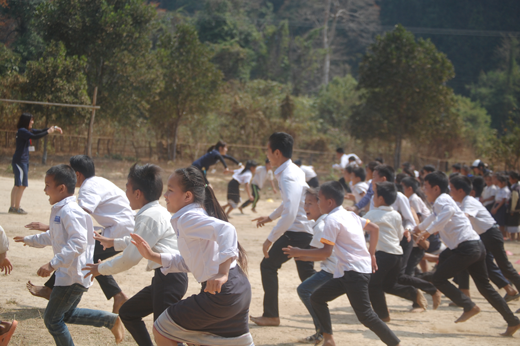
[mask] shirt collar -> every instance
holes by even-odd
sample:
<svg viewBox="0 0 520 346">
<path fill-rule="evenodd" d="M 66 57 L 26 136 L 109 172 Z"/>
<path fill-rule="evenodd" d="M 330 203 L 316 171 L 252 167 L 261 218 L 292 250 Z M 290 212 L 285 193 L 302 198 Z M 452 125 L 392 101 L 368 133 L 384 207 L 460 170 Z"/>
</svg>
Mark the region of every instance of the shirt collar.
<svg viewBox="0 0 520 346">
<path fill-rule="evenodd" d="M 373 209 L 376 210 L 389 211 L 393 211 L 394 209 L 390 206 L 380 206 L 376 208 Z"/>
<path fill-rule="evenodd" d="M 139 210 L 135 216 L 136 217 L 138 216 L 147 210 L 153 207 L 159 206 L 160 204 L 158 200 L 157 200 L 150 202 L 146 204 Z"/>
<path fill-rule="evenodd" d="M 52 208 L 60 209 L 61 208 L 65 205 L 69 203 L 77 201 L 75 196 L 69 196 L 54 204 Z"/>
<path fill-rule="evenodd" d="M 274 174 L 278 177 L 292 162 L 292 161 L 293 160 L 289 159 L 286 161 L 275 170 Z"/>
<path fill-rule="evenodd" d="M 339 206 L 335 208 L 327 215 L 330 215 L 334 213 L 345 209 L 341 206 Z"/>
<path fill-rule="evenodd" d="M 194 209 L 198 208 L 203 209 L 202 206 L 196 203 L 192 203 L 185 206 L 179 210 L 175 213 L 173 215 L 171 219 L 176 219 L 183 215 L 185 213 L 193 209 Z"/>
<path fill-rule="evenodd" d="M 313 227 L 312 225 L 313 228 L 317 225 L 327 217 L 327 214 L 322 214 L 314 223 Z"/>
</svg>

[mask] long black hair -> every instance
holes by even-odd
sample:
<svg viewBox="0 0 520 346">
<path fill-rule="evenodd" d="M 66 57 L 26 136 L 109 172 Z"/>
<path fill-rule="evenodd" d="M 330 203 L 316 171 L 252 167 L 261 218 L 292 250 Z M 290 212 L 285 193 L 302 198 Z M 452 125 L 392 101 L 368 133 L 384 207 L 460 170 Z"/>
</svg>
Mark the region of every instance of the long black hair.
<svg viewBox="0 0 520 346">
<path fill-rule="evenodd" d="M 208 149 L 207 151 L 208 153 L 214 150 L 218 150 L 217 151 L 222 147 L 226 147 L 227 145 L 227 143 L 221 140 L 220 139 L 217 143 L 209 148 Z"/>
<path fill-rule="evenodd" d="M 17 129 L 24 128 L 25 128 L 29 130 L 29 126 L 30 122 L 34 117 L 32 114 L 28 113 L 22 113 L 17 124 Z"/>
<path fill-rule="evenodd" d="M 179 179 L 178 181 L 184 192 L 190 191 L 193 196 L 193 202 L 199 204 L 204 207 L 209 216 L 228 222 L 228 219 L 226 214 L 219 203 L 215 195 L 213 190 L 205 181 L 201 171 L 197 168 L 191 165 L 190 167 L 177 169 L 174 173 Z M 237 261 L 244 272 L 247 273 L 247 253 L 237 240 L 239 255 Z"/>
<path fill-rule="evenodd" d="M 240 174 L 244 174 L 245 172 L 250 171 L 252 167 L 257 167 L 258 165 L 258 163 L 254 160 L 248 160 L 244 168 L 240 173 Z"/>
</svg>

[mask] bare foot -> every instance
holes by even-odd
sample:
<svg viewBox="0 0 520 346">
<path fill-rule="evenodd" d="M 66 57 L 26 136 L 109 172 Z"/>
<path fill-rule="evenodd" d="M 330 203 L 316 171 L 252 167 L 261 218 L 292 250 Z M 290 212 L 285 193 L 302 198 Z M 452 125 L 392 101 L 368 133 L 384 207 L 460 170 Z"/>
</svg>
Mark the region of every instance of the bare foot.
<svg viewBox="0 0 520 346">
<path fill-rule="evenodd" d="M 280 318 L 278 317 L 262 317 L 264 316 L 256 317 L 250 316 L 250 320 L 256 324 L 260 326 L 279 326 L 280 324 Z"/>
<path fill-rule="evenodd" d="M 45 286 L 37 286 L 33 284 L 29 281 L 26 285 L 27 288 L 30 293 L 34 296 L 43 298 L 49 301 L 52 291 L 53 290 Z"/>
<path fill-rule="evenodd" d="M 417 308 L 413 308 L 409 311 L 412 313 L 421 313 L 426 311 L 426 309 L 419 307 L 415 307 Z"/>
<path fill-rule="evenodd" d="M 324 341 L 324 342 L 322 346 L 334 346 L 336 345 L 333 340 L 328 340 Z"/>
<path fill-rule="evenodd" d="M 244 215 L 242 207 L 240 207 L 238 208 L 242 215 L 243 213 Z"/>
<path fill-rule="evenodd" d="M 435 294 L 432 295 L 433 305 L 433 310 L 435 310 L 440 306 L 441 302 L 441 297 L 442 295 L 440 291 L 438 289 Z"/>
<path fill-rule="evenodd" d="M 416 302 L 422 309 L 426 310 L 427 308 L 428 303 L 422 292 L 418 289 L 417 291 Z"/>
<path fill-rule="evenodd" d="M 256 213 L 258 212 L 254 209 L 250 210 L 255 213 Z"/>
<path fill-rule="evenodd" d="M 122 342 L 124 338 L 124 330 L 125 332 L 124 326 L 119 316 L 118 316 L 112 329 L 111 330 L 115 338 L 116 344 L 118 344 Z"/>
<path fill-rule="evenodd" d="M 119 314 L 119 311 L 122 305 L 129 299 L 123 292 L 120 292 L 113 297 L 114 301 L 113 306 L 113 310 L 112 312 L 116 314 Z"/>
<path fill-rule="evenodd" d="M 388 323 L 392 320 L 391 319 L 390 317 L 385 317 L 387 318 L 381 318 L 382 321 L 386 323 Z"/>
<path fill-rule="evenodd" d="M 455 321 L 455 323 L 459 323 L 467 321 L 467 320 L 476 315 L 479 313 L 480 313 L 481 309 L 476 305 L 470 310 L 471 311 L 465 312 Z"/>
<path fill-rule="evenodd" d="M 512 337 L 515 333 L 517 331 L 520 329 L 520 324 L 517 324 L 519 325 L 507 327 L 506 332 L 500 334 L 501 336 Z"/>
</svg>

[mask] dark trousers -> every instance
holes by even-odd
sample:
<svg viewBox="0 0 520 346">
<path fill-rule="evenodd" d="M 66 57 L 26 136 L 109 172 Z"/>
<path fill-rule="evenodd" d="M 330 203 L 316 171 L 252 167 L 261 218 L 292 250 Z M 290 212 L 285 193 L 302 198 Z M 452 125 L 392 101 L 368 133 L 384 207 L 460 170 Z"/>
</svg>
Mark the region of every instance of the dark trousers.
<svg viewBox="0 0 520 346">
<path fill-rule="evenodd" d="M 180 301 L 186 292 L 188 287 L 188 278 L 186 273 L 170 273 L 164 276 L 158 267 L 155 272 L 151 285 L 144 288 L 122 305 L 120 309 L 119 315 L 123 323 L 134 339 L 139 346 L 152 346 L 153 344 L 144 322 L 142 318 L 152 313 L 154 316 L 154 321 L 170 306 Z"/>
<path fill-rule="evenodd" d="M 377 315 L 372 309 L 369 296 L 368 289 L 371 274 L 365 274 L 352 271 L 345 271 L 343 277 L 332 279 L 316 290 L 311 296 L 311 303 L 320 324 L 320 330 L 328 334 L 332 334 L 332 326 L 329 308 L 327 303 L 344 294 L 346 294 L 355 313 L 358 319 L 363 325 L 371 330 L 387 345 L 397 345 L 400 341 L 394 333 L 390 329 Z"/>
<path fill-rule="evenodd" d="M 312 238 L 312 234 L 300 232 L 295 232 L 287 231 L 274 243 L 269 251 L 269 258 L 264 258 L 261 263 L 261 274 L 264 293 L 264 299 L 263 303 L 264 307 L 263 317 L 279 317 L 278 290 L 278 271 L 284 263 L 288 261 L 289 257 L 283 253 L 282 248 L 288 247 L 289 245 L 304 249 L 308 248 Z M 315 274 L 314 266 L 314 262 L 299 261 L 295 261 L 300 279 L 302 282 L 311 276 Z"/>
<path fill-rule="evenodd" d="M 417 289 L 411 286 L 398 283 L 398 279 L 400 275 L 402 255 L 397 255 L 391 254 L 381 251 L 377 251 L 375 255 L 378 267 L 378 270 L 373 274 L 371 276 L 368 288 L 369 288 L 369 296 L 374 310 L 381 319 L 390 317 L 385 297 L 385 293 L 391 294 L 415 302 L 417 295 Z"/>
<path fill-rule="evenodd" d="M 503 298 L 494 290 L 489 281 L 485 261 L 486 253 L 484 245 L 480 240 L 475 241 L 468 241 L 460 243 L 455 250 L 447 249 L 440 254 L 439 259 L 439 263 L 433 277 L 433 283 L 446 297 L 450 299 L 459 306 L 463 307 L 465 312 L 469 311 L 476 305 L 473 301 L 447 280 L 467 269 L 468 273 L 473 279 L 478 290 L 481 294 L 502 316 L 510 326 L 518 325 L 520 321 L 512 312 Z"/>
<path fill-rule="evenodd" d="M 114 296 L 122 291 L 115 280 L 112 275 L 104 276 L 100 275 L 95 278 L 98 282 L 102 290 L 105 295 L 107 300 L 110 300 Z M 112 257 L 120 253 L 120 251 L 115 251 L 113 247 L 103 250 L 103 247 L 100 242 L 96 240 L 95 243 L 93 263 L 98 263 L 98 260 L 104 260 Z M 55 272 L 44 285 L 49 288 L 53 290 L 55 283 Z"/>
<path fill-rule="evenodd" d="M 248 199 L 241 205 L 242 210 L 250 204 L 253 203 L 252 209 L 254 210 L 256 207 L 256 205 L 260 197 L 260 192 L 259 194 L 260 188 L 255 184 L 251 184 L 251 187 L 252 195 L 254 199 L 254 201 L 252 201 Z"/>
<path fill-rule="evenodd" d="M 481 239 L 484 244 L 485 248 L 488 253 L 492 254 L 502 274 L 520 291 L 520 276 L 508 259 L 507 255 L 504 248 L 504 243 L 502 235 L 498 227 L 493 227 L 484 233 L 480 235 Z M 499 277 L 496 279 L 500 279 L 503 284 L 504 280 Z M 495 270 L 493 277 L 497 275 Z M 506 285 L 498 286 L 501 288 L 505 286 Z M 490 272 L 490 278 L 492 277 Z"/>
</svg>

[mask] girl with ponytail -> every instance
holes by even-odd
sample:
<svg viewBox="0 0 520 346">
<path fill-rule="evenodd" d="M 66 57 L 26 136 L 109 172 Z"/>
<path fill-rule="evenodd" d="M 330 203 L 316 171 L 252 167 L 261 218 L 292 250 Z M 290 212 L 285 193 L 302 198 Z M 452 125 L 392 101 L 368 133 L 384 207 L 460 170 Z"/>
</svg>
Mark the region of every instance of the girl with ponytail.
<svg viewBox="0 0 520 346">
<path fill-rule="evenodd" d="M 231 211 L 236 208 L 241 201 L 240 192 L 239 188 L 241 184 L 245 184 L 245 189 L 248 194 L 249 201 L 254 201 L 254 196 L 253 196 L 249 187 L 251 181 L 258 165 L 255 160 L 248 160 L 245 167 L 242 169 L 238 169 L 234 171 L 233 178 L 228 184 L 227 197 L 228 202 L 223 208 L 224 212 L 228 208 L 229 208 L 226 214 L 228 218 Z"/>
<path fill-rule="evenodd" d="M 133 242 L 143 257 L 162 265 L 163 274 L 174 272 L 190 272 L 202 286 L 200 293 L 179 301 L 165 310 L 154 323 L 154 336 L 158 346 L 176 346 L 180 343 L 204 345 L 249 346 L 254 345 L 248 326 L 249 307 L 251 299 L 251 287 L 246 275 L 247 269 L 247 261 L 245 252 L 238 242 L 236 229 L 227 221 L 227 217 L 217 200 L 211 187 L 207 185 L 200 170 L 193 166 L 176 170 L 170 177 L 165 195 L 168 210 L 173 214 L 171 223 L 178 236 L 179 255 L 154 253 L 147 243 L 136 234 L 132 234 Z"/>
<path fill-rule="evenodd" d="M 219 140 L 215 145 L 210 147 L 205 154 L 193 162 L 192 165 L 198 168 L 203 174 L 206 184 L 209 184 L 207 178 L 207 172 L 211 166 L 217 164 L 219 160 L 224 167 L 224 173 L 230 173 L 227 165 L 224 159 L 228 159 L 241 167 L 241 163 L 230 155 L 227 155 L 228 148 L 226 142 Z"/>
</svg>

